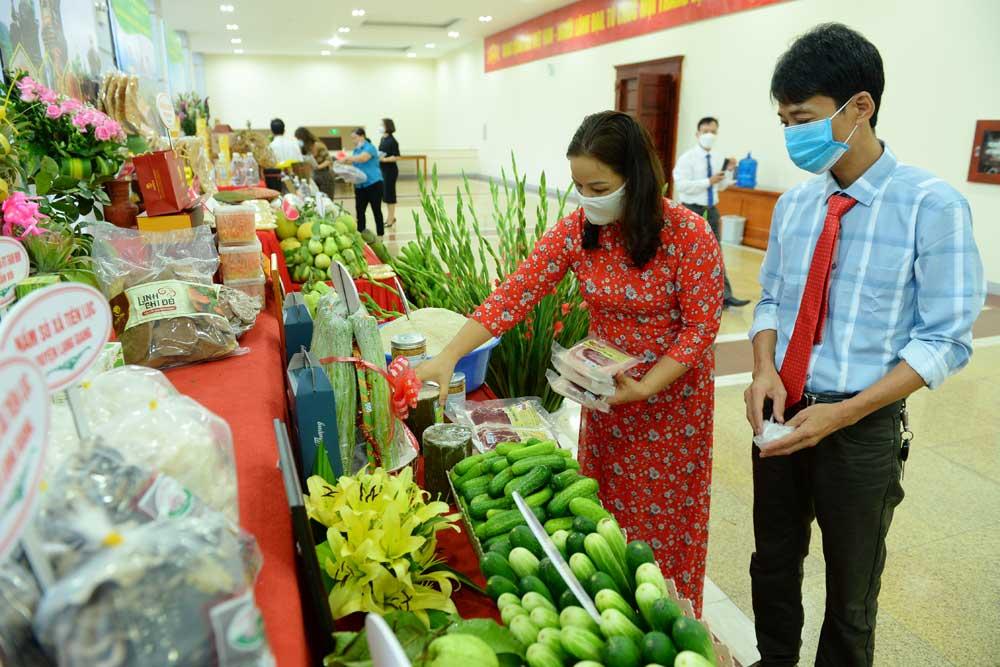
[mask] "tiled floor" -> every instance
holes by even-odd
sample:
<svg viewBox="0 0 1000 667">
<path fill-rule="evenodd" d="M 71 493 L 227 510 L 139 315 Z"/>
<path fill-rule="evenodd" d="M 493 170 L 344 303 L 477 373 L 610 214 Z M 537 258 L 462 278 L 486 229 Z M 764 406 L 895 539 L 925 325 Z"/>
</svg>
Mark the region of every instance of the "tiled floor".
<svg viewBox="0 0 1000 667">
<path fill-rule="evenodd" d="M 906 498 L 897 510 L 889 538 L 889 555 L 881 591 L 875 664 L 881 667 L 1000 666 L 1000 372 L 1000 347 L 993 338 L 982 338 L 970 365 L 936 392 L 921 391 L 910 400 L 911 423 L 916 436 L 904 476 Z M 755 658 L 748 566 L 753 544 L 751 519 L 752 487 L 750 476 L 749 431 L 744 418 L 742 376 L 732 375 L 738 382 L 730 386 L 720 377 L 717 399 L 713 496 L 705 617 L 744 662 Z M 824 570 L 819 539 L 814 538 L 803 591 L 806 620 L 802 664 L 812 664 L 822 617 L 824 594 Z M 736 295 L 754 300 L 760 296 L 756 277 L 763 254 L 749 249 L 725 247 L 727 269 Z M 414 181 L 402 181 L 397 227 L 386 237 L 391 246 L 413 238 L 412 211 L 419 206 Z M 749 328 L 753 311 L 750 307 L 726 311 L 721 332 L 722 341 L 738 341 Z M 728 374 L 750 370 L 747 346 L 743 342 L 720 343 L 720 365 L 724 356 Z M 471 183 L 478 211 L 491 211 L 489 189 L 484 182 Z M 444 179 L 441 190 L 454 193 L 458 180 Z M 531 209 L 538 198 L 529 195 Z M 445 201 L 455 202 L 453 193 Z"/>
</svg>

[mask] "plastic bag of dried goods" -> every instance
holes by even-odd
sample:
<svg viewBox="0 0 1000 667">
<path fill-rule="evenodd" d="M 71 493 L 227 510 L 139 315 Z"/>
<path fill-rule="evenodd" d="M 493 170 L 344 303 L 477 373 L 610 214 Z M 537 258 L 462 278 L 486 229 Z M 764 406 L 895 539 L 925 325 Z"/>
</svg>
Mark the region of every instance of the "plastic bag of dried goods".
<svg viewBox="0 0 1000 667">
<path fill-rule="evenodd" d="M 32 574 L 15 559 L 11 558 L 0 566 L 0 665 L 7 667 L 45 667 L 51 664 L 42 652 L 35 639 L 32 627 L 32 619 L 39 602 L 41 594 Z"/>
<path fill-rule="evenodd" d="M 253 580 L 247 576 L 242 556 L 243 546 L 228 521 L 216 513 L 203 516 L 157 521 L 123 532 L 117 546 L 109 547 L 50 588 L 42 598 L 33 625 L 43 647 L 61 665 L 76 667 L 143 667 L 168 663 L 179 665 L 217 665 L 221 667 L 258 667 L 275 664 L 264 631 L 263 621 L 253 595 Z"/>
</svg>

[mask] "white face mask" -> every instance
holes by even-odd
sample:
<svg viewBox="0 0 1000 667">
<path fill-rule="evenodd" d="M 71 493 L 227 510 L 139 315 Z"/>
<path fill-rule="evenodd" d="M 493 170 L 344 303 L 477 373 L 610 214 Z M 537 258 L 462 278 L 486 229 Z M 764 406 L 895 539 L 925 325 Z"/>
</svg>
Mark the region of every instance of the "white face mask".
<svg viewBox="0 0 1000 667">
<path fill-rule="evenodd" d="M 380 126 L 379 129 L 380 134 L 386 134 L 386 130 L 384 126 Z"/>
<path fill-rule="evenodd" d="M 620 219 L 622 213 L 625 190 L 624 183 L 620 188 L 609 194 L 597 197 L 587 197 L 580 194 L 580 199 L 588 222 L 597 226 L 606 226 Z"/>
<path fill-rule="evenodd" d="M 698 141 L 702 148 L 704 148 L 706 151 L 711 150 L 714 145 L 716 138 L 716 134 L 709 132 L 707 133 L 703 133 L 698 136 Z"/>
</svg>

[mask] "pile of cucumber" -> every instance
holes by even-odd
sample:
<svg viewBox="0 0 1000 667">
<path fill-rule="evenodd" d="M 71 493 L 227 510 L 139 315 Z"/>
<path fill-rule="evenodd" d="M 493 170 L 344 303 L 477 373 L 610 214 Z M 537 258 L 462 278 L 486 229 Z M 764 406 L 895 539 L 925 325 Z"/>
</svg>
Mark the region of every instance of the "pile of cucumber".
<svg viewBox="0 0 1000 667">
<path fill-rule="evenodd" d="M 597 480 L 580 475 L 576 462 L 550 442 L 499 445 L 495 451 L 463 459 L 452 471 L 455 488 L 462 495 L 484 552 L 480 564 L 489 592 L 500 608 L 502 620 L 527 648 L 526 659 L 529 667 L 714 667 L 717 663 L 710 633 L 700 622 L 684 616 L 669 592 L 651 548 L 644 541 L 627 542 L 624 532 L 597 499 Z M 512 502 L 511 495 L 515 490 L 521 493 L 602 615 L 598 625 L 582 608 Z"/>
</svg>

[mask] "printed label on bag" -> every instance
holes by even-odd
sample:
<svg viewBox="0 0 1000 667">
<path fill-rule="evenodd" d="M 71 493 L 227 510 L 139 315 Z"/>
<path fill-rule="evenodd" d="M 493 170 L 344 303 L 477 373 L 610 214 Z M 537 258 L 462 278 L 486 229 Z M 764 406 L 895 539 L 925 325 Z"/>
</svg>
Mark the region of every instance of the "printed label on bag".
<svg viewBox="0 0 1000 667">
<path fill-rule="evenodd" d="M 152 282 L 127 289 L 110 300 L 114 329 L 119 335 L 135 326 L 158 320 L 187 316 L 224 316 L 219 308 L 218 299 L 219 286 L 170 280 Z"/>
<path fill-rule="evenodd" d="M 209 612 L 215 640 L 217 663 L 220 667 L 247 664 L 247 654 L 262 651 L 265 644 L 265 636 L 263 620 L 249 591 L 242 595 L 217 604 Z"/>
<path fill-rule="evenodd" d="M 160 518 L 175 519 L 185 517 L 191 514 L 194 504 L 194 496 L 176 480 L 164 475 L 158 475 L 153 483 L 140 500 L 138 504 L 139 509 L 152 518 Z"/>
<path fill-rule="evenodd" d="M 581 342 L 578 354 L 584 360 L 597 367 L 605 367 L 629 362 L 632 358 L 623 352 L 599 340 L 590 339 Z"/>
</svg>

